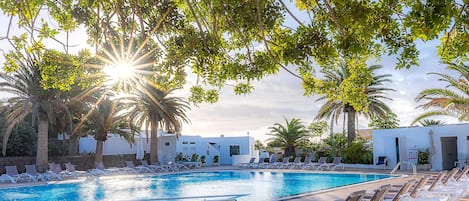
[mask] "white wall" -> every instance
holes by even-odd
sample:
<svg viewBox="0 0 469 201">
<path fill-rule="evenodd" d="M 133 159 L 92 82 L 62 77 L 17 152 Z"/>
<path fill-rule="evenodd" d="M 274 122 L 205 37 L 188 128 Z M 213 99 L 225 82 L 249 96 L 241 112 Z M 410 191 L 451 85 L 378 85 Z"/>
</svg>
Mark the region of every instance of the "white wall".
<svg viewBox="0 0 469 201">
<path fill-rule="evenodd" d="M 241 137 L 221 137 L 209 138 L 205 138 L 207 141 L 216 143 L 219 145 L 220 159 L 219 163 L 221 164 L 230 165 L 232 164 L 232 156 L 230 156 L 230 146 L 235 145 L 239 145 L 240 149 L 240 151 L 239 155 L 249 155 L 254 158 L 253 152 L 254 154 L 254 139 L 251 137 L 247 136 L 243 136 Z"/>
<path fill-rule="evenodd" d="M 124 139 L 117 135 L 110 134 L 107 139 L 104 143 L 103 151 L 103 155 L 108 155 L 129 154 L 136 154 L 136 144 L 131 144 Z M 95 153 L 96 149 L 96 141 L 93 136 L 84 137 L 80 138 L 79 143 L 79 153 L 82 154 L 91 153 Z M 150 147 L 150 140 L 147 144 L 146 138 L 136 138 L 136 142 L 138 140 L 142 141 L 145 153 L 149 153 Z"/>
<path fill-rule="evenodd" d="M 469 124 L 456 124 L 454 125 L 435 126 L 425 127 L 421 127 L 399 128 L 393 129 L 373 130 L 373 151 L 375 162 L 378 156 L 387 156 L 389 161 L 389 167 L 394 167 L 397 163 L 395 143 L 395 139 L 399 138 L 401 146 L 400 149 L 401 161 L 408 161 L 408 154 L 411 149 L 430 149 L 430 138 L 429 136 L 430 128 L 433 132 L 433 137 L 435 152 L 433 156 L 430 156 L 430 160 L 432 164 L 432 168 L 438 170 L 442 170 L 442 154 L 440 138 L 443 137 L 457 137 L 458 155 L 458 160 L 465 161 L 468 159 L 469 146 L 469 142 L 466 137 L 469 136 Z"/>
<path fill-rule="evenodd" d="M 199 156 L 199 158 L 204 155 L 206 156 L 206 161 L 207 165 L 213 165 L 213 157 L 218 154 L 219 158 L 219 164 L 223 164 L 225 165 L 232 164 L 232 158 L 230 155 L 230 145 L 240 145 L 240 155 L 247 155 L 252 156 L 254 149 L 254 139 L 248 136 L 236 137 L 214 137 L 204 138 L 200 136 L 181 136 L 177 143 L 177 152 L 180 152 L 190 157 L 193 153 L 197 153 Z"/>
<path fill-rule="evenodd" d="M 240 155 L 246 155 L 250 158 L 255 156 L 254 147 L 254 139 L 248 136 L 236 137 L 216 137 L 204 138 L 200 136 L 180 136 L 177 141 L 175 135 L 161 135 L 159 138 L 159 148 L 158 157 L 161 163 L 165 163 L 169 161 L 174 161 L 177 153 L 180 152 L 190 157 L 196 152 L 199 156 L 199 161 L 201 156 L 205 155 L 207 165 L 213 165 L 213 156 L 218 155 L 219 157 L 219 164 L 232 164 L 232 158 L 230 155 L 230 145 L 240 145 Z M 109 135 L 109 139 L 105 141 L 103 153 L 105 155 L 130 154 L 136 154 L 136 144 L 132 145 L 117 135 Z M 95 153 L 96 147 L 96 141 L 92 136 L 80 138 L 79 154 L 91 153 Z M 136 137 L 136 142 L 141 141 L 144 147 L 144 152 L 149 153 L 150 149 L 150 139 L 147 140 L 146 136 L 142 134 L 142 135 Z M 165 144 L 169 142 L 169 146 Z"/>
<path fill-rule="evenodd" d="M 172 135 L 170 136 L 160 136 L 158 139 L 158 158 L 160 163 L 165 164 L 168 162 L 173 162 L 175 161 L 176 153 L 176 149 L 177 145 L 176 136 Z"/>
<path fill-rule="evenodd" d="M 135 144 L 131 144 L 124 139 L 119 136 L 120 135 L 109 134 L 107 139 L 104 143 L 103 151 L 103 155 L 133 154 L 136 154 L 137 150 L 137 144 L 140 140 L 144 148 L 144 153 L 149 153 L 151 140 L 144 135 L 135 136 Z M 164 162 L 173 161 L 176 155 L 176 139 L 174 135 L 168 136 L 160 136 L 158 141 L 159 145 L 159 149 L 158 156 L 160 162 Z M 80 138 L 79 143 L 79 153 L 82 154 L 91 153 L 95 153 L 96 149 L 96 140 L 91 136 L 90 136 Z M 166 146 L 167 141 L 170 146 Z"/>
</svg>

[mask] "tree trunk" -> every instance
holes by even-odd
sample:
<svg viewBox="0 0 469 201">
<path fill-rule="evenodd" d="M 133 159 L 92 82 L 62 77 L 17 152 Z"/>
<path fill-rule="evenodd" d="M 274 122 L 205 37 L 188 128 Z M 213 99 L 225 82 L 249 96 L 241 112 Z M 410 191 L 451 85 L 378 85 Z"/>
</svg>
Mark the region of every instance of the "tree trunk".
<svg viewBox="0 0 469 201">
<path fill-rule="evenodd" d="M 48 164 L 48 121 L 47 114 L 39 114 L 38 127 L 37 151 L 36 158 L 36 165 L 38 169 L 41 173 L 48 169 L 47 168 Z"/>
<path fill-rule="evenodd" d="M 288 146 L 286 147 L 285 148 L 285 152 L 284 150 L 285 154 L 284 152 L 285 157 L 296 156 L 295 149 L 293 146 Z"/>
<path fill-rule="evenodd" d="M 354 141 L 355 137 L 355 119 L 356 113 L 355 109 L 351 106 L 348 107 L 347 111 L 348 116 L 347 119 L 348 139 L 348 144 L 350 144 Z"/>
<path fill-rule="evenodd" d="M 70 136 L 69 145 L 69 156 L 79 155 L 78 154 L 78 144 L 79 146 L 78 141 L 79 139 L 77 135 L 73 134 Z"/>
<path fill-rule="evenodd" d="M 160 119 L 158 114 L 151 114 L 151 121 L 150 119 L 151 125 L 151 132 L 150 130 L 151 136 L 150 155 L 150 161 L 152 164 L 155 163 L 159 163 L 158 154 L 158 124 Z"/>
<path fill-rule="evenodd" d="M 103 162 L 103 151 L 104 141 L 100 140 L 96 140 L 96 149 L 95 162 Z"/>
</svg>

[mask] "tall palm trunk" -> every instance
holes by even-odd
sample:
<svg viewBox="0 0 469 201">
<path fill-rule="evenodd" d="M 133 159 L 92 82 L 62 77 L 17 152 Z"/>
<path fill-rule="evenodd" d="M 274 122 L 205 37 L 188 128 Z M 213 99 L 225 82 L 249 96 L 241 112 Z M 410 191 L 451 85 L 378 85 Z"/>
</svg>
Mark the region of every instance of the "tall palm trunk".
<svg viewBox="0 0 469 201">
<path fill-rule="evenodd" d="M 355 138 L 355 123 L 356 111 L 352 106 L 346 105 L 344 109 L 348 116 L 347 117 L 347 126 L 348 142 L 349 144 L 353 142 Z"/>
<path fill-rule="evenodd" d="M 157 114 L 151 114 L 151 120 L 150 118 L 151 128 L 151 136 L 150 155 L 150 162 L 153 163 L 157 163 L 159 162 L 158 155 L 158 124 L 160 120 L 160 116 Z"/>
<path fill-rule="evenodd" d="M 95 162 L 103 162 L 103 152 L 104 142 L 107 138 L 107 131 L 104 131 L 100 130 L 102 131 L 97 131 L 95 135 L 96 145 L 96 149 Z"/>
<path fill-rule="evenodd" d="M 103 162 L 103 151 L 104 141 L 102 140 L 97 140 L 96 143 L 96 151 L 95 162 Z"/>
<path fill-rule="evenodd" d="M 48 119 L 47 114 L 39 114 L 38 125 L 38 130 L 37 149 L 36 164 L 40 172 L 41 171 L 42 172 L 46 170 L 48 165 Z"/>
<path fill-rule="evenodd" d="M 294 146 L 290 146 L 292 145 L 285 147 L 285 151 L 284 152 L 286 153 L 284 153 L 286 157 L 295 156 L 296 156 L 295 150 Z"/>
<path fill-rule="evenodd" d="M 72 134 L 70 137 L 68 149 L 69 147 L 69 150 L 68 155 L 71 156 L 78 155 L 78 141 L 79 139 L 77 135 L 75 134 Z"/>
</svg>

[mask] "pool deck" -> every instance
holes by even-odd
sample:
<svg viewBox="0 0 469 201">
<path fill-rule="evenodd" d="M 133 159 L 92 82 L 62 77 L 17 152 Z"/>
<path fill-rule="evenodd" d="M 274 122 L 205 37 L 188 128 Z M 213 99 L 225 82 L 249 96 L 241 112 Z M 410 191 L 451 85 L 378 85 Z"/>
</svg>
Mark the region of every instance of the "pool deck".
<svg viewBox="0 0 469 201">
<path fill-rule="evenodd" d="M 352 192 L 362 190 L 372 191 L 382 185 L 389 184 L 403 184 L 408 180 L 416 178 L 423 174 L 434 174 L 437 172 L 420 172 L 416 175 L 414 175 L 410 172 L 398 172 L 395 174 L 401 177 L 385 179 L 347 186 L 341 187 L 320 191 L 300 195 L 278 199 L 276 200 L 303 201 L 310 200 L 319 201 L 343 201 Z M 204 167 L 196 169 L 187 170 L 183 172 L 192 171 L 209 171 L 232 170 L 257 171 L 293 172 L 314 172 L 331 173 L 335 172 L 344 173 L 379 173 L 389 174 L 390 170 L 376 169 L 364 169 L 352 168 L 338 169 L 334 171 L 301 170 L 283 169 L 243 169 L 233 166 L 212 166 L 210 167 Z M 0 188 L 17 187 L 22 186 L 45 185 L 45 182 L 30 182 L 26 183 L 20 183 L 16 184 L 6 183 L 0 183 Z M 58 183 L 73 181 L 73 180 L 59 181 Z M 160 172 L 155 174 L 161 174 Z"/>
</svg>

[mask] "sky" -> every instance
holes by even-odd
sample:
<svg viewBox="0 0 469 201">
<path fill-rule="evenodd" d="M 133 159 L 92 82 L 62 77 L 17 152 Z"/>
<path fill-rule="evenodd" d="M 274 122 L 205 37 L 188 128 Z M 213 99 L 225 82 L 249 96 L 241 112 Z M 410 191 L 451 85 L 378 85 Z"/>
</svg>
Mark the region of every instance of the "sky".
<svg viewBox="0 0 469 201">
<path fill-rule="evenodd" d="M 258 140 L 264 141 L 268 138 L 269 128 L 276 123 L 285 124 L 285 119 L 298 118 L 308 124 L 313 121 L 323 102 L 314 101 L 320 96 L 304 97 L 301 85 L 301 80 L 290 75 L 282 69 L 278 74 L 267 77 L 254 84 L 255 90 L 249 95 L 234 95 L 232 88 L 226 88 L 221 91 L 219 101 L 214 104 L 201 104 L 197 107 L 193 107 L 188 114 L 193 123 L 184 125 L 182 133 L 190 135 L 213 136 L 223 135 L 228 136 L 244 136 L 248 134 Z M 424 89 L 445 87 L 444 83 L 437 81 L 437 76 L 427 74 L 431 72 L 437 72 L 449 74 L 455 74 L 445 69 L 447 67 L 441 64 L 436 52 L 439 41 L 432 41 L 425 43 L 419 43 L 418 47 L 421 52 L 419 58 L 420 66 L 409 69 L 395 70 L 395 59 L 391 57 L 385 57 L 380 61 L 371 63 L 382 65 L 382 69 L 375 72 L 379 74 L 391 74 L 392 83 L 388 83 L 386 87 L 395 89 L 397 91 L 388 93 L 388 97 L 392 98 L 392 101 L 385 101 L 397 116 L 402 127 L 410 126 L 410 124 L 416 117 L 425 111 L 416 107 L 420 104 L 415 101 L 415 97 Z M 369 120 L 359 116 L 358 129 L 368 128 Z M 440 119 L 447 123 L 458 123 L 457 119 L 451 118 L 431 118 Z M 342 132 L 342 124 L 340 121 L 333 131 Z"/>
<path fill-rule="evenodd" d="M 300 80 L 290 75 L 284 70 L 280 70 L 278 74 L 266 77 L 259 81 L 254 82 L 254 91 L 247 95 L 235 95 L 231 86 L 221 89 L 218 102 L 213 104 L 206 103 L 195 105 L 191 104 L 192 108 L 187 114 L 192 123 L 182 125 L 182 135 L 197 135 L 209 137 L 224 135 L 225 136 L 251 136 L 263 142 L 268 138 L 269 128 L 276 123 L 284 123 L 285 119 L 297 118 L 308 124 L 313 121 L 322 103 L 314 101 L 320 96 L 304 97 Z M 446 86 L 441 82 L 437 81 L 437 76 L 427 74 L 431 72 L 450 73 L 441 63 L 436 53 L 439 41 L 419 42 L 417 46 L 420 51 L 420 66 L 409 69 L 395 70 L 395 58 L 391 56 L 384 57 L 381 61 L 370 62 L 370 64 L 379 64 L 384 67 L 376 72 L 380 74 L 391 74 L 391 82 L 386 87 L 393 88 L 397 92 L 391 92 L 387 95 L 394 100 L 386 102 L 397 116 L 400 121 L 400 126 L 409 126 L 415 117 L 424 112 L 422 109 L 417 108 L 418 104 L 415 99 L 419 92 L 428 88 L 440 88 Z M 75 49 L 86 47 L 86 39 L 84 29 L 79 29 L 73 37 L 72 45 L 76 45 Z M 367 128 L 369 120 L 359 116 L 358 129 Z M 187 87 L 177 94 L 187 98 L 189 94 L 188 89 L 193 83 L 190 78 Z M 0 14 L 0 27 L 7 27 L 8 18 Z M 449 123 L 458 123 L 457 119 L 447 118 L 437 118 Z M 9 45 L 4 41 L 0 40 L 0 49 L 4 49 Z M 341 132 L 343 123 L 339 122 L 334 131 Z M 0 36 L 4 36 L 7 29 L 1 29 Z M 47 46 L 51 48 L 61 48 L 58 46 Z M 0 64 L 5 60 L 0 56 Z"/>
</svg>

